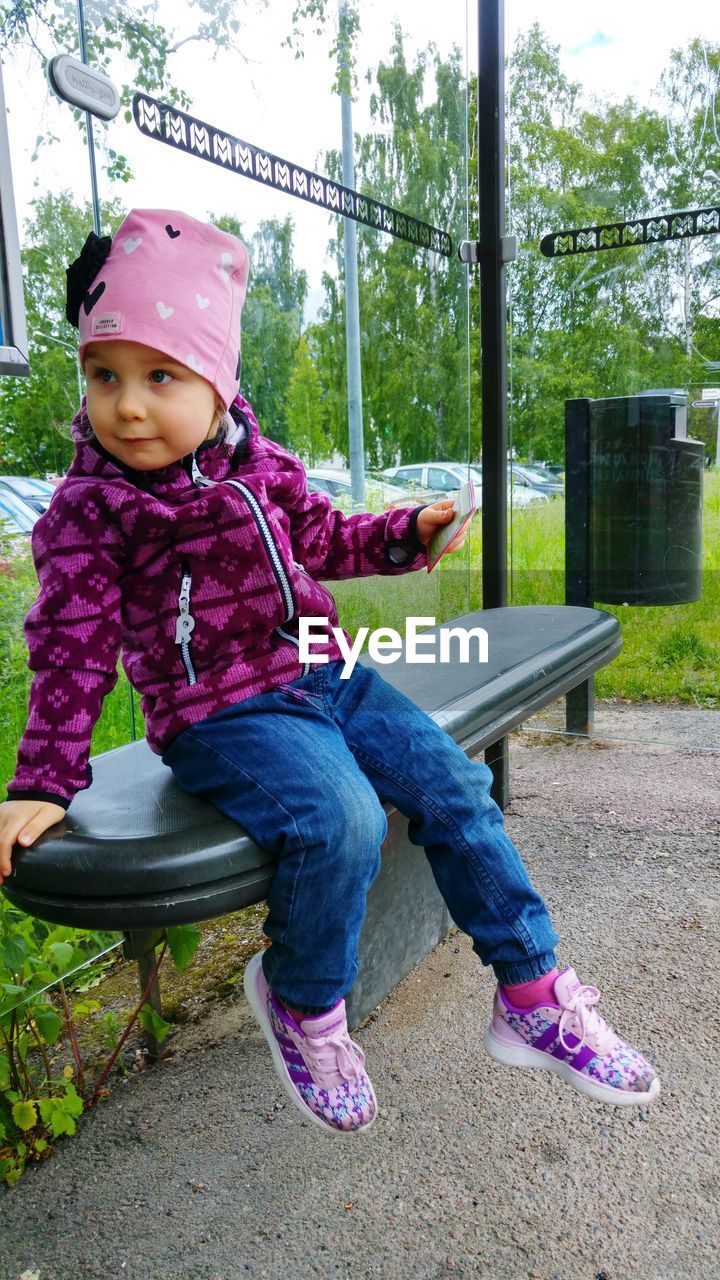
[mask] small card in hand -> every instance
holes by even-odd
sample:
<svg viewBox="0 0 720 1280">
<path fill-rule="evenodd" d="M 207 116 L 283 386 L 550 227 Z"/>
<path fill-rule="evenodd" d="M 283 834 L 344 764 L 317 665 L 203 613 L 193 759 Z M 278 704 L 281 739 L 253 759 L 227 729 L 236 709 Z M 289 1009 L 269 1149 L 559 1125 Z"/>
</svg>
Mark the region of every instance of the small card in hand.
<svg viewBox="0 0 720 1280">
<path fill-rule="evenodd" d="M 475 484 L 470 481 L 462 485 L 454 502 L 455 513 L 453 518 L 447 525 L 441 526 L 434 532 L 427 545 L 427 564 L 429 573 L 445 553 L 453 539 L 476 512 Z"/>
</svg>

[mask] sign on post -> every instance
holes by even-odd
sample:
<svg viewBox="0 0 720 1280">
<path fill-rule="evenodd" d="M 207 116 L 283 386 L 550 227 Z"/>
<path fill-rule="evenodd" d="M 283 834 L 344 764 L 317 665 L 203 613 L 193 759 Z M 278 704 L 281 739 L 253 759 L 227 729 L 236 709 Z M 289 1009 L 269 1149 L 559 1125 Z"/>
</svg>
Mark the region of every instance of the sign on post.
<svg viewBox="0 0 720 1280">
<path fill-rule="evenodd" d="M 2 68 L 0 64 L 0 375 L 29 375 L 28 346 L 19 242 L 15 209 L 6 113 L 2 80 Z"/>
</svg>

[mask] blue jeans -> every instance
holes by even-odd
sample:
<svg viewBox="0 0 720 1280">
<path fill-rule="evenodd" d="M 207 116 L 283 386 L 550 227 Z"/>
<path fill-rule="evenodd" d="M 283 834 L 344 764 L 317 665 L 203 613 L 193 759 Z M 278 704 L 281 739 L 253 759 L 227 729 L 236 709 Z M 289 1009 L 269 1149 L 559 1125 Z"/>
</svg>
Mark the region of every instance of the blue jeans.
<svg viewBox="0 0 720 1280">
<path fill-rule="evenodd" d="M 341 680 L 342 661 L 320 665 L 291 685 L 250 697 L 190 727 L 171 743 L 163 758 L 184 790 L 204 798 L 242 825 L 255 842 L 277 856 L 277 867 L 270 890 L 265 930 L 272 942 L 262 961 L 268 982 L 291 1007 L 326 1008 L 348 992 L 358 972 L 357 949 L 368 889 L 380 867 L 380 847 L 388 828 L 382 802 L 389 802 L 408 817 L 410 841 L 424 847 L 437 884 L 455 923 L 470 936 L 482 963 L 492 966 L 499 982 L 516 983 L 533 980 L 554 967 L 557 939 L 544 904 L 532 886 L 520 856 L 504 830 L 502 813 L 488 794 L 492 776 L 485 764 L 469 760 L 451 737 L 372 669 L 357 665 L 349 679 Z"/>
</svg>

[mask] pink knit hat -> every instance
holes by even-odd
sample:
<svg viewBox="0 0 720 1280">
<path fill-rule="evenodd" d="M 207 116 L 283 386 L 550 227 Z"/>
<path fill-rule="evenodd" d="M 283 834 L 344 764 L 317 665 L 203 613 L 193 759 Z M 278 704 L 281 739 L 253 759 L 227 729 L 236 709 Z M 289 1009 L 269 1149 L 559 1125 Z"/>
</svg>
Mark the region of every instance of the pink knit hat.
<svg viewBox="0 0 720 1280">
<path fill-rule="evenodd" d="M 100 269 L 75 271 L 81 282 L 82 300 L 78 299 L 79 357 L 82 365 L 88 344 L 121 338 L 156 348 L 200 375 L 212 385 L 226 409 L 237 395 L 239 374 L 240 317 L 245 297 L 249 267 L 248 251 L 236 237 L 178 211 L 134 210 L 129 213 L 110 242 L 90 237 L 99 248 Z M 83 266 L 83 255 L 68 271 L 69 289 L 73 271 Z"/>
</svg>

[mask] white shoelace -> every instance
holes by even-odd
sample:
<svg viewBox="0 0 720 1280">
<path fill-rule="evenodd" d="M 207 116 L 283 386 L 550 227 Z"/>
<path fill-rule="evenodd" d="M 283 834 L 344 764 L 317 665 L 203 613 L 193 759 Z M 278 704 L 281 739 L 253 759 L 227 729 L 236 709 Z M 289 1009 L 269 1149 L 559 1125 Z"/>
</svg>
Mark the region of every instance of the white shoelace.
<svg viewBox="0 0 720 1280">
<path fill-rule="evenodd" d="M 322 1088 L 334 1087 L 346 1080 L 357 1077 L 365 1062 L 364 1053 L 358 1044 L 351 1040 L 345 1029 L 339 1027 L 334 1033 L 317 1038 L 305 1034 L 305 1039 L 301 1043 L 301 1050 L 316 1084 Z"/>
<path fill-rule="evenodd" d="M 591 986 L 581 986 L 564 1008 L 560 1017 L 558 1030 L 560 1043 L 571 1054 L 577 1054 L 585 1045 L 588 1034 L 597 1038 L 598 1051 L 601 1055 L 608 1050 L 615 1037 L 613 1030 L 597 1012 L 595 1007 L 601 996 L 600 990 Z M 579 1043 L 571 1047 L 564 1038 L 564 1032 L 579 1036 Z"/>
</svg>

